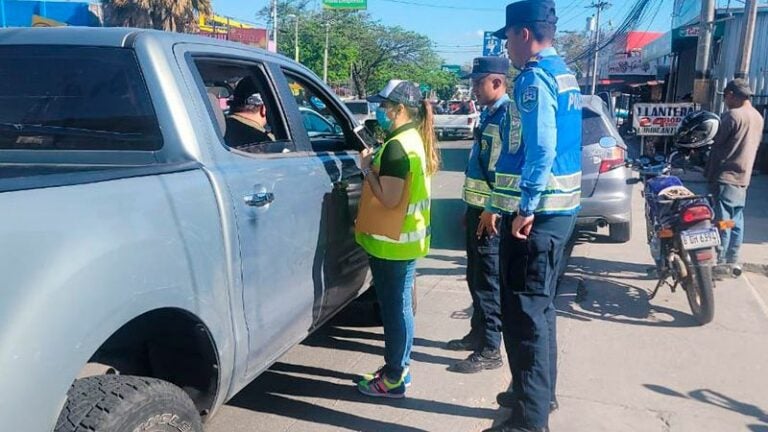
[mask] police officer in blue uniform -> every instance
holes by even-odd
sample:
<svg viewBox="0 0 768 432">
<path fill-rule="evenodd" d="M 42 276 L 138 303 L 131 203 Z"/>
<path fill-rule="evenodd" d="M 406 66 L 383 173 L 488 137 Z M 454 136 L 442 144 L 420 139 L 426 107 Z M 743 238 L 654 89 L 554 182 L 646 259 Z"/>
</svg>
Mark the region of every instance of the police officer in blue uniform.
<svg viewBox="0 0 768 432">
<path fill-rule="evenodd" d="M 467 168 L 463 192 L 463 199 L 467 205 L 466 216 L 467 280 L 473 304 L 473 311 L 470 332 L 462 338 L 448 342 L 448 349 L 473 351 L 466 359 L 452 365 L 449 370 L 461 373 L 471 373 L 500 368 L 503 363 L 500 352 L 501 338 L 501 315 L 499 281 L 499 238 L 498 234 L 499 218 L 495 213 L 483 211 L 490 206 L 491 195 L 495 182 L 495 164 L 504 148 L 508 147 L 510 123 L 509 118 L 511 101 L 507 93 L 507 76 L 510 66 L 509 60 L 501 57 L 479 57 L 474 59 L 472 72 L 463 78 L 471 78 L 473 93 L 484 108 L 481 114 Z"/>
<path fill-rule="evenodd" d="M 521 72 L 515 81 L 514 98 L 520 113 L 522 136 L 521 145 L 502 155 L 496 166 L 496 186 L 492 195 L 493 206 L 502 213 L 500 253 L 500 274 L 503 330 L 508 359 L 513 376 L 512 391 L 498 394 L 498 404 L 512 409 L 511 417 L 506 422 L 488 431 L 547 431 L 549 414 L 556 406 L 557 351 L 554 301 L 559 270 L 567 242 L 572 234 L 580 207 L 581 161 L 581 96 L 577 80 L 552 46 L 557 20 L 554 3 L 550 0 L 524 0 L 509 4 L 506 9 L 506 25 L 494 35 L 506 39 L 510 60 Z"/>
</svg>

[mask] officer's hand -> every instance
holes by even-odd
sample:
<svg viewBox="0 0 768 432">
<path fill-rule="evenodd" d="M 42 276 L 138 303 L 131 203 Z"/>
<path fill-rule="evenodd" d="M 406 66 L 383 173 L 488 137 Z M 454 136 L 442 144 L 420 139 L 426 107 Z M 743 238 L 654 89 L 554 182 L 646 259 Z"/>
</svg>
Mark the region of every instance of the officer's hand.
<svg viewBox="0 0 768 432">
<path fill-rule="evenodd" d="M 483 211 L 481 215 L 476 234 L 478 238 L 482 237 L 485 232 L 489 236 L 493 236 L 498 235 L 497 224 L 498 218 L 499 218 L 498 214 L 491 212 Z"/>
<path fill-rule="evenodd" d="M 533 215 L 525 217 L 518 215 L 513 219 L 512 230 L 512 236 L 518 239 L 524 240 L 527 239 L 530 234 L 533 225 L 534 219 Z"/>
</svg>

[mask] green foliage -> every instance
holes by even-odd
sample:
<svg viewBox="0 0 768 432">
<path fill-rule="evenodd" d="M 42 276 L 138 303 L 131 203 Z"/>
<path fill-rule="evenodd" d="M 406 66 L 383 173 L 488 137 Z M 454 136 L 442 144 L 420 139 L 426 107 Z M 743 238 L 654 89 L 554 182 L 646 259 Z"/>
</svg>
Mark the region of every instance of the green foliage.
<svg viewBox="0 0 768 432">
<path fill-rule="evenodd" d="M 211 0 L 102 0 L 105 13 L 105 20 L 108 26 L 128 26 L 180 32 L 192 31 L 196 13 L 211 13 Z"/>
<path fill-rule="evenodd" d="M 588 75 L 589 60 L 587 59 L 571 64 L 573 59 L 587 50 L 591 44 L 590 35 L 585 32 L 560 32 L 557 36 L 554 42 L 555 47 L 560 55 L 562 55 L 575 73 L 578 78 Z"/>
<path fill-rule="evenodd" d="M 404 79 L 427 85 L 437 92 L 446 91 L 451 92 L 458 80 L 454 75 L 440 71 L 441 60 L 434 51 L 432 42 L 427 36 L 397 27 L 386 26 L 373 19 L 364 11 L 326 10 L 320 12 L 310 10 L 311 2 L 307 0 L 288 0 L 279 4 L 278 15 L 278 52 L 294 59 L 295 51 L 296 25 L 294 17 L 298 17 L 298 31 L 299 61 L 322 78 L 326 33 L 328 38 L 328 83 L 334 86 L 348 86 L 361 98 L 378 90 L 390 79 Z M 264 18 L 270 20 L 269 9 L 265 8 L 259 14 Z"/>
</svg>

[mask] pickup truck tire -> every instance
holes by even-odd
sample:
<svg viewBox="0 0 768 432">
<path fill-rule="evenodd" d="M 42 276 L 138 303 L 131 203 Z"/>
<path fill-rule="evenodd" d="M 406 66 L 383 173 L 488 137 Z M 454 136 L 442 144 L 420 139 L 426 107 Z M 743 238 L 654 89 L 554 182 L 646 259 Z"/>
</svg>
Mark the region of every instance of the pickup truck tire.
<svg viewBox="0 0 768 432">
<path fill-rule="evenodd" d="M 201 419 L 190 397 L 183 390 L 172 384 L 158 379 L 133 376 L 103 375 L 76 380 L 68 392 L 66 403 L 59 417 L 54 432 L 203 432 Z"/>
</svg>

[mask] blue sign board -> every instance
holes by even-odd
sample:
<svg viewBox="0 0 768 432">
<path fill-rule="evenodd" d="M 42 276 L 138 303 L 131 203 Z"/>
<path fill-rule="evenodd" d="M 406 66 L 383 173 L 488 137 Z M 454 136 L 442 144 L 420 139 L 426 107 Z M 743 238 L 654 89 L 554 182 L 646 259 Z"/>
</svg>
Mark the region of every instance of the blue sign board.
<svg viewBox="0 0 768 432">
<path fill-rule="evenodd" d="M 35 15 L 54 20 L 68 25 L 77 26 L 100 26 L 99 18 L 91 12 L 89 8 L 89 3 L 82 2 L 42 1 L 0 0 L 0 27 L 29 27 L 33 25 L 33 15 Z"/>
<path fill-rule="evenodd" d="M 483 52 L 483 56 L 501 56 L 503 53 L 503 45 L 502 40 L 494 36 L 493 37 L 493 32 L 484 31 Z"/>
</svg>

